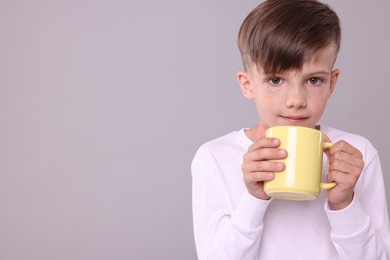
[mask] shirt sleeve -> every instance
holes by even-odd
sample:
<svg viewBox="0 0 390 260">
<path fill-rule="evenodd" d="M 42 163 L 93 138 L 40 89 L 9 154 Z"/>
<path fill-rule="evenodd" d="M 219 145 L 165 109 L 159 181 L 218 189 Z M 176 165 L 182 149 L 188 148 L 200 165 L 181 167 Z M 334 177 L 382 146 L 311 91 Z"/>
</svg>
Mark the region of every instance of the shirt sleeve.
<svg viewBox="0 0 390 260">
<path fill-rule="evenodd" d="M 216 176 L 216 169 L 212 163 L 212 159 L 206 151 L 198 151 L 192 163 L 193 193 L 193 218 L 195 241 L 198 257 L 201 260 L 210 259 L 221 259 L 225 260 L 234 259 L 257 259 L 257 256 L 263 229 L 263 218 L 266 210 L 270 202 L 257 199 L 245 191 L 242 196 L 237 206 L 232 210 L 228 207 L 223 190 L 220 185 Z"/>
<path fill-rule="evenodd" d="M 332 228 L 331 233 L 331 239 L 339 255 L 339 259 L 367 259 L 386 260 L 390 259 L 390 235 L 389 220 L 386 201 L 382 172 L 378 155 L 376 154 L 367 164 L 360 177 L 361 185 L 355 189 L 355 195 L 353 201 L 347 208 L 337 211 L 330 209 L 328 203 L 325 204 L 325 210 Z"/>
</svg>

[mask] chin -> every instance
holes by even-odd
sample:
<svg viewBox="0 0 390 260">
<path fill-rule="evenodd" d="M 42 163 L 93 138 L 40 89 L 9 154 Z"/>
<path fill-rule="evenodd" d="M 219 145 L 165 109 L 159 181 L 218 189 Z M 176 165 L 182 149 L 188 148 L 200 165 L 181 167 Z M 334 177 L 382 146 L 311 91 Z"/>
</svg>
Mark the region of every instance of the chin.
<svg viewBox="0 0 390 260">
<path fill-rule="evenodd" d="M 295 126 L 311 128 L 315 128 L 315 124 L 311 124 L 306 122 L 307 123 L 303 122 L 285 122 L 281 123 L 277 125 L 274 126 Z"/>
</svg>

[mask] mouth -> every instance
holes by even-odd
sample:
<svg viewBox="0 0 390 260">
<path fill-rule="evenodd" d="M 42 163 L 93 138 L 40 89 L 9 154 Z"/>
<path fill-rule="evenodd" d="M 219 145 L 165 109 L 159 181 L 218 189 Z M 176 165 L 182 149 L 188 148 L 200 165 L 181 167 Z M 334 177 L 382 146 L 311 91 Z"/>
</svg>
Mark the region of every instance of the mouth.
<svg viewBox="0 0 390 260">
<path fill-rule="evenodd" d="M 282 119 L 295 124 L 303 122 L 308 119 L 308 117 L 300 116 L 281 116 Z"/>
</svg>

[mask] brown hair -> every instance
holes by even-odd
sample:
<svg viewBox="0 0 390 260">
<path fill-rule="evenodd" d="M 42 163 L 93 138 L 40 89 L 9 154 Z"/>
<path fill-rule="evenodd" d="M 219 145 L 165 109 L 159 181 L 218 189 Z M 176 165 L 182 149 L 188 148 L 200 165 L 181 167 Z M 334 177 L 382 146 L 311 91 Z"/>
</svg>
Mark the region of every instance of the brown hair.
<svg viewBox="0 0 390 260">
<path fill-rule="evenodd" d="M 250 63 L 262 66 L 266 74 L 273 74 L 295 69 L 300 69 L 307 58 L 313 54 L 328 47 L 330 44 L 334 44 L 336 55 L 340 48 L 341 32 L 339 19 L 336 13 L 328 6 L 315 0 L 268 0 L 258 6 L 246 17 L 241 26 L 238 38 L 238 44 L 241 54 L 245 70 L 247 70 Z"/>
</svg>

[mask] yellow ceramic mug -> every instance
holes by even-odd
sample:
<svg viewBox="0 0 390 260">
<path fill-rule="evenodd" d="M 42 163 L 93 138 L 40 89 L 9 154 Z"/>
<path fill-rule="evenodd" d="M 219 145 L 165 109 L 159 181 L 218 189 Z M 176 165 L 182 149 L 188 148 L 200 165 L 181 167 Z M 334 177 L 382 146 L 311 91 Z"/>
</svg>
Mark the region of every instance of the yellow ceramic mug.
<svg viewBox="0 0 390 260">
<path fill-rule="evenodd" d="M 322 171 L 323 150 L 331 147 L 333 143 L 324 142 L 323 134 L 318 130 L 311 128 L 291 126 L 277 126 L 267 129 L 266 136 L 280 139 L 281 145 L 278 147 L 287 150 L 288 156 L 284 159 L 274 161 L 279 161 L 285 163 L 285 170 L 281 172 L 276 172 L 273 180 L 264 182 L 264 190 L 268 196 L 276 198 L 292 200 L 311 200 L 316 198 L 320 193 L 321 189 L 332 189 L 337 183 L 321 183 Z"/>
</svg>

